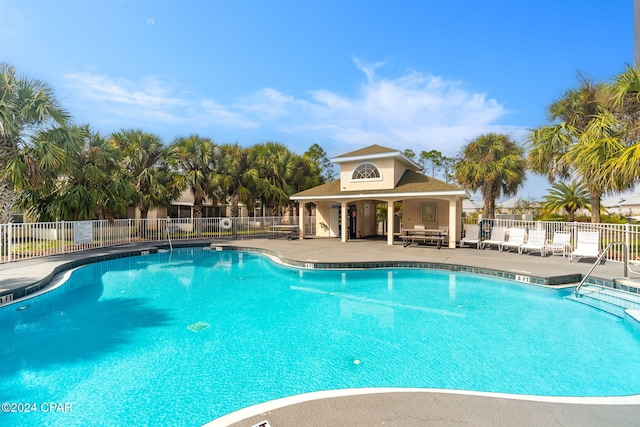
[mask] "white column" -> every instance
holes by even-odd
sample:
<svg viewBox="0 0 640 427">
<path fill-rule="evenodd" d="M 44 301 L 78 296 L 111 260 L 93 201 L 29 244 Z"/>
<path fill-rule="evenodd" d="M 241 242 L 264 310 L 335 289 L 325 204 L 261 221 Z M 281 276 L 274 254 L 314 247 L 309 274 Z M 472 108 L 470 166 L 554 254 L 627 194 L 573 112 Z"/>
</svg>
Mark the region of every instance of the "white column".
<svg viewBox="0 0 640 427">
<path fill-rule="evenodd" d="M 458 215 L 457 202 L 456 198 L 449 199 L 449 243 L 448 247 L 454 249 L 456 248 L 456 241 L 458 233 L 458 229 L 460 226 L 460 216 Z"/>
<path fill-rule="evenodd" d="M 394 245 L 394 201 L 388 201 L 387 204 L 387 245 Z"/>
<path fill-rule="evenodd" d="M 304 226 L 305 222 L 304 210 L 305 212 L 305 203 L 303 202 L 299 202 L 299 240 L 303 240 L 305 236 Z"/>
<path fill-rule="evenodd" d="M 341 242 L 347 242 L 348 224 L 347 202 L 342 202 L 341 205 Z"/>
</svg>

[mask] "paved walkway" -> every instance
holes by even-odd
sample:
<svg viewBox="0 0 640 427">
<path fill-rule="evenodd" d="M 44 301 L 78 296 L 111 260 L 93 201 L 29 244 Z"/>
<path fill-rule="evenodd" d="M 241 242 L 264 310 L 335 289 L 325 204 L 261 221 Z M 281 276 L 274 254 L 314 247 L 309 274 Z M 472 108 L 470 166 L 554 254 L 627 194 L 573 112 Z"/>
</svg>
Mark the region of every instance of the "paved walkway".
<svg viewBox="0 0 640 427">
<path fill-rule="evenodd" d="M 251 427 L 266 421 L 272 427 L 341 426 L 455 426 L 464 425 L 483 426 L 506 425 L 531 426 L 624 426 L 640 424 L 640 396 L 621 398 L 556 399 L 476 393 L 466 393 L 437 390 L 382 390 L 346 390 L 308 394 L 266 403 L 231 414 L 209 424 L 215 426 Z M 384 241 L 361 240 L 342 243 L 335 239 L 307 239 L 303 241 L 254 239 L 241 241 L 203 241 L 186 243 L 207 245 L 213 242 L 222 246 L 263 248 L 274 251 L 284 258 L 302 262 L 364 262 L 397 261 L 445 263 L 497 270 L 526 276 L 553 277 L 587 273 L 594 260 L 572 261 L 557 255 L 542 257 L 538 254 L 519 254 L 488 249 L 482 250 L 467 248 L 451 249 L 420 246 L 403 247 L 400 243 L 389 247 Z M 44 287 L 58 273 L 89 258 L 97 260 L 107 257 L 155 249 L 154 243 L 121 245 L 117 247 L 43 258 L 0 265 L 0 296 L 15 289 L 23 289 L 33 286 Z M 592 276 L 608 280 L 622 276 L 622 265 L 613 261 L 597 266 Z"/>
</svg>

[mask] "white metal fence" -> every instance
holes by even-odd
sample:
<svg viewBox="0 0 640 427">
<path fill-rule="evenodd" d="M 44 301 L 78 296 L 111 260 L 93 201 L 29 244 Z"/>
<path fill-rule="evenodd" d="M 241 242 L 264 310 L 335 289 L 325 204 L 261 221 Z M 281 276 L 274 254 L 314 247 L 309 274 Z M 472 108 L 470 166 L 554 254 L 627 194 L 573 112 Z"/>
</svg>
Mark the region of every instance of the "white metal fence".
<svg viewBox="0 0 640 427">
<path fill-rule="evenodd" d="M 133 219 L 123 219 L 110 222 L 105 220 L 72 222 L 68 221 L 37 223 L 22 223 L 0 224 L 0 263 L 15 261 L 51 255 L 68 253 L 132 242 L 181 241 L 193 239 L 220 238 L 234 239 L 273 236 L 285 232 L 286 226 L 297 226 L 299 218 L 269 217 L 242 217 L 240 218 L 160 219 L 137 220 Z M 612 242 L 623 242 L 629 249 L 629 259 L 633 261 L 640 260 L 640 226 L 632 224 L 602 224 L 494 219 L 482 223 L 485 234 L 493 227 L 514 227 L 528 229 L 544 229 L 549 240 L 553 238 L 554 232 L 571 232 L 573 244 L 578 231 L 599 231 L 602 249 Z M 620 246 L 615 246 L 606 253 L 606 260 L 623 261 L 623 254 Z M 315 235 L 315 217 L 306 217 L 304 227 L 306 235 Z M 476 219 L 466 219 L 467 224 L 478 224 Z"/>
<path fill-rule="evenodd" d="M 572 246 L 575 247 L 576 237 L 579 231 L 598 231 L 600 238 L 600 246 L 602 250 L 610 243 L 619 242 L 626 244 L 629 251 L 629 260 L 635 261 L 640 260 L 640 225 L 630 224 L 616 224 L 572 222 L 561 222 L 547 221 L 492 219 L 494 220 L 480 220 L 481 232 L 482 237 L 486 238 L 493 227 L 518 228 L 523 228 L 527 230 L 534 229 L 545 229 L 548 241 L 552 240 L 554 232 L 566 232 L 571 233 L 571 238 Z M 623 251 L 620 245 L 615 245 L 606 254 L 605 259 L 613 261 L 623 262 Z M 478 219 L 468 219 L 464 222 L 468 224 L 478 224 Z"/>
<path fill-rule="evenodd" d="M 106 247 L 130 242 L 181 241 L 194 239 L 223 238 L 235 239 L 250 237 L 269 237 L 281 234 L 286 228 L 281 226 L 298 226 L 298 218 L 270 217 L 242 217 L 237 218 L 167 219 L 122 219 L 111 222 L 104 220 L 70 222 L 72 221 L 0 224 L 0 263 Z M 304 225 L 305 234 L 311 235 L 315 234 L 315 217 L 306 217 Z"/>
</svg>

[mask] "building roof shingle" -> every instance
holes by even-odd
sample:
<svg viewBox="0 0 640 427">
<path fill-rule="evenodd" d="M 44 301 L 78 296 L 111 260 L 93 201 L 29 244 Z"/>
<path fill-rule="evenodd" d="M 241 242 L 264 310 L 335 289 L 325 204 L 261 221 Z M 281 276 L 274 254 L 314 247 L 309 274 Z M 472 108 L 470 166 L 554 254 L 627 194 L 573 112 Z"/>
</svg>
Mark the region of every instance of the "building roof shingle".
<svg viewBox="0 0 640 427">
<path fill-rule="evenodd" d="M 399 152 L 399 150 L 389 148 L 374 144 L 370 146 L 357 150 L 344 154 L 334 157 L 335 159 L 350 157 L 355 157 L 366 156 L 375 154 L 394 153 Z"/>
<path fill-rule="evenodd" d="M 340 179 L 291 195 L 291 199 L 319 197 L 317 198 L 327 198 L 331 196 L 335 196 L 339 197 L 364 195 L 371 196 L 387 194 L 426 193 L 445 193 L 449 195 L 456 193 L 462 197 L 467 198 L 466 191 L 460 187 L 445 182 L 410 170 L 406 170 L 395 188 L 389 189 L 355 190 L 347 191 L 341 191 Z"/>
</svg>

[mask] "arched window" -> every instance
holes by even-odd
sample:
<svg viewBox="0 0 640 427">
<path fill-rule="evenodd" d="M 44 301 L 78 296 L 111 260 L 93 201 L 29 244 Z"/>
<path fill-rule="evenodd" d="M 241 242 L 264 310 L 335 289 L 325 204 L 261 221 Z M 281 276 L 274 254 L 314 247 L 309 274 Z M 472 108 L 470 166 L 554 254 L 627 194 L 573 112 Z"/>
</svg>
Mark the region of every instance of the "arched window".
<svg viewBox="0 0 640 427">
<path fill-rule="evenodd" d="M 379 169 L 374 165 L 370 163 L 363 163 L 356 168 L 353 173 L 352 178 L 354 180 L 381 179 L 381 175 Z"/>
</svg>

